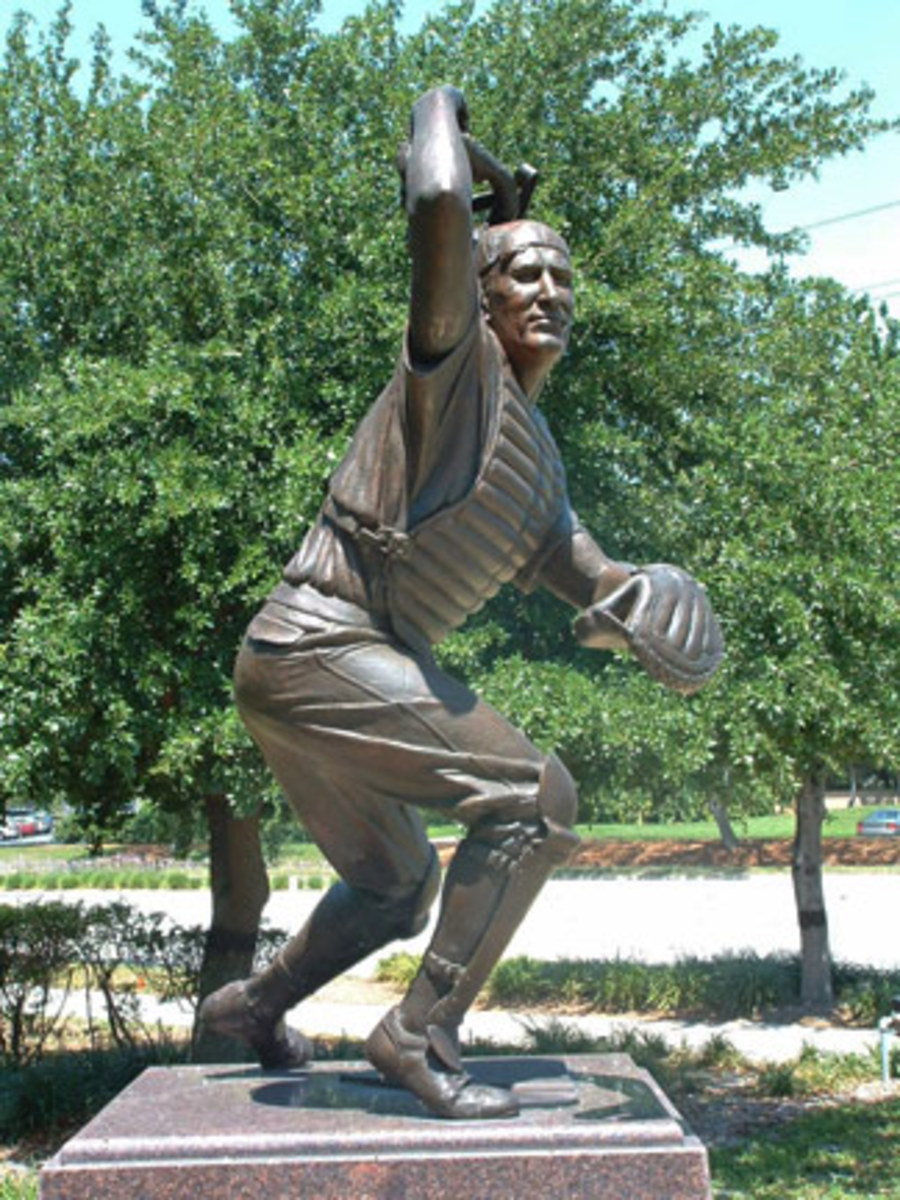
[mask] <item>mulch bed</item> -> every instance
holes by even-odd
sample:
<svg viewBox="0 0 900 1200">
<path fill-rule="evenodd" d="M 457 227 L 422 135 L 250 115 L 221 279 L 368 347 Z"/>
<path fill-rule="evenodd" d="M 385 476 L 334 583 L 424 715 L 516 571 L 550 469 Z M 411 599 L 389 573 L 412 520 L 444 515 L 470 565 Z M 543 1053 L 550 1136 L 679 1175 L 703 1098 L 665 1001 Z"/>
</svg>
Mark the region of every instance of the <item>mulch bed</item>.
<svg viewBox="0 0 900 1200">
<path fill-rule="evenodd" d="M 635 841 L 598 840 L 584 842 L 569 865 L 588 869 L 701 867 L 727 869 L 769 867 L 788 868 L 791 862 L 792 844 L 789 839 L 746 839 L 734 850 L 728 850 L 720 842 L 659 840 Z M 826 838 L 823 843 L 824 864 L 828 867 L 881 867 L 900 866 L 900 838 L 861 838 Z"/>
</svg>

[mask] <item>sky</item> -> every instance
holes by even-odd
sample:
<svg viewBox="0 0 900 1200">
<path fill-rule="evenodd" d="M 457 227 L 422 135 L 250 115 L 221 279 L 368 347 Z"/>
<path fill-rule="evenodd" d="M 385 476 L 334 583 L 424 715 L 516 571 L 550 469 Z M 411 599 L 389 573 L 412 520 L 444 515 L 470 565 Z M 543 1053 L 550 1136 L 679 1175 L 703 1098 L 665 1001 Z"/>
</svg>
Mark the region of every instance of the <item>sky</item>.
<svg viewBox="0 0 900 1200">
<path fill-rule="evenodd" d="M 780 193 L 755 188 L 751 197 L 763 204 L 768 225 L 777 230 L 798 227 L 808 230 L 809 249 L 793 266 L 793 273 L 831 276 L 877 301 L 886 300 L 894 316 L 900 318 L 900 133 L 876 138 L 863 153 L 826 163 L 818 181 L 806 181 Z M 669 10 L 677 13 L 691 7 L 706 12 L 709 23 L 769 26 L 778 32 L 780 53 L 799 54 L 809 66 L 841 68 L 852 85 L 867 83 L 876 90 L 875 114 L 884 117 L 900 116 L 900 71 L 896 68 L 900 38 L 900 0 L 693 0 L 669 0 Z M 118 53 L 130 44 L 142 20 L 140 0 L 72 0 L 73 52 L 89 60 L 89 32 L 103 22 Z M 14 11 L 24 9 L 45 27 L 59 8 L 60 0 L 0 0 L 0 30 L 5 30 Z M 366 0 L 323 0 L 321 28 L 336 29 L 346 16 L 362 11 Z M 213 24 L 226 33 L 232 28 L 228 0 L 199 0 Z M 405 0 L 405 23 L 415 29 L 427 12 L 443 5 L 427 0 Z M 739 256 L 740 265 L 751 270 L 764 267 L 763 257 L 746 253 Z"/>
</svg>

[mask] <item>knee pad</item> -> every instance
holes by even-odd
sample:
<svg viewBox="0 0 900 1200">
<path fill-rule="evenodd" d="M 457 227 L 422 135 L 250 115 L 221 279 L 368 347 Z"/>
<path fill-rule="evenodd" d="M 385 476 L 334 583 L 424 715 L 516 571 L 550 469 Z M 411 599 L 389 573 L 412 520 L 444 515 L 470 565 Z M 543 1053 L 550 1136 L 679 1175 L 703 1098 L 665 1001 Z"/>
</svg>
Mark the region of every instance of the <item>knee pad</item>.
<svg viewBox="0 0 900 1200">
<path fill-rule="evenodd" d="M 481 866 L 501 874 L 510 872 L 534 854 L 556 865 L 566 861 L 581 841 L 573 831 L 578 805 L 577 789 L 568 771 L 554 755 L 546 760 L 535 801 L 537 811 L 532 810 L 531 818 L 515 821 L 484 820 L 473 826 L 464 844 L 469 853 L 461 857 L 458 852 L 451 869 L 459 875 L 465 871 L 477 873 Z"/>
</svg>

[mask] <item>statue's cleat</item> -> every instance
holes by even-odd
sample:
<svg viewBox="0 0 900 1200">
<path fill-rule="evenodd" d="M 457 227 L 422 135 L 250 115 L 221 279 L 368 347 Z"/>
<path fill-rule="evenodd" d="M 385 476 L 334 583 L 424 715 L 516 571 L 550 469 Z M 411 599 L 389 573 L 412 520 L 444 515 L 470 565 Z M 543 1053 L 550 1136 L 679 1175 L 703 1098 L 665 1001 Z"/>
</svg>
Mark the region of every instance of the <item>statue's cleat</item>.
<svg viewBox="0 0 900 1200">
<path fill-rule="evenodd" d="M 476 1083 L 464 1070 L 449 1069 L 434 1053 L 427 1036 L 408 1029 L 403 1025 L 399 1009 L 395 1008 L 388 1012 L 369 1037 L 365 1046 L 366 1057 L 388 1082 L 404 1088 L 416 1096 L 432 1114 L 440 1117 L 467 1120 L 480 1120 L 512 1117 L 518 1115 L 519 1105 L 512 1093 L 504 1089 Z"/>
<path fill-rule="evenodd" d="M 253 994 L 253 980 L 242 980 L 227 984 L 207 997 L 200 1006 L 199 1019 L 206 1029 L 217 1034 L 236 1038 L 252 1048 L 264 1069 L 294 1069 L 304 1067 L 313 1056 L 313 1044 L 299 1032 L 288 1027 L 282 1018 L 273 1019 Z"/>
</svg>

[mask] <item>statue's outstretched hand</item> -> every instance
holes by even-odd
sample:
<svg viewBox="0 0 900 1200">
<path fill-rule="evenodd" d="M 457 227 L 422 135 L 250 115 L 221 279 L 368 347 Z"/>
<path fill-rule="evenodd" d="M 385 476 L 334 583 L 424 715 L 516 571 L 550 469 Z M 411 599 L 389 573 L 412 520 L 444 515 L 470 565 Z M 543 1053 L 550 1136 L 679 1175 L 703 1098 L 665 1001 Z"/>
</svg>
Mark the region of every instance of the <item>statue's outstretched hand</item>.
<svg viewBox="0 0 900 1200">
<path fill-rule="evenodd" d="M 671 689 L 684 693 L 696 692 L 710 680 L 720 665 L 724 651 L 721 631 L 704 589 L 697 581 L 679 568 L 665 564 L 654 564 L 638 570 L 610 596 L 586 609 L 575 621 L 575 634 L 586 647 L 602 649 L 630 649 L 649 674 Z"/>
</svg>

